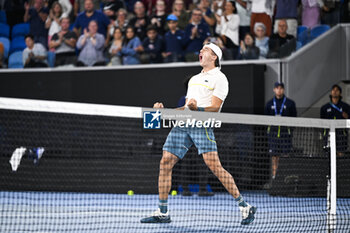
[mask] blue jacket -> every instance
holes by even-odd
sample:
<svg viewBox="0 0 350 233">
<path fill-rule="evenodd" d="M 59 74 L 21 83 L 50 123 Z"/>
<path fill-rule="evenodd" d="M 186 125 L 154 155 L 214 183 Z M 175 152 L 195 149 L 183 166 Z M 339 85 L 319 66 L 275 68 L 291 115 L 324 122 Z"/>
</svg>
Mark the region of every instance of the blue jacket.
<svg viewBox="0 0 350 233">
<path fill-rule="evenodd" d="M 156 39 L 155 40 L 151 42 L 148 37 L 144 39 L 143 44 L 144 52 L 150 55 L 150 63 L 161 63 L 162 61 L 162 57 L 161 53 L 163 49 L 163 40 L 161 36 L 157 35 Z"/>
<path fill-rule="evenodd" d="M 281 107 L 285 97 L 286 99 L 283 108 L 281 116 L 296 117 L 297 113 L 296 106 L 294 101 L 284 96 L 281 99 L 273 98 L 269 101 L 267 103 L 264 110 L 264 114 L 266 115 L 270 115 L 274 116 L 276 115 L 280 115 Z M 276 132 L 279 131 L 284 132 L 288 132 L 290 135 L 290 130 L 288 127 L 284 127 L 274 126 L 273 127 L 269 127 L 268 131 L 272 131 Z M 276 101 L 276 110 L 278 111 L 275 111 L 274 100 L 275 99 Z"/>
<path fill-rule="evenodd" d="M 140 64 L 139 54 L 134 49 L 141 45 L 141 42 L 139 38 L 137 37 L 135 37 L 129 41 L 125 46 L 124 44 L 121 50 L 118 54 L 118 56 L 122 56 L 123 60 L 123 64 L 126 65 Z"/>
<path fill-rule="evenodd" d="M 185 29 L 185 41 L 186 47 L 185 52 L 199 52 L 203 46 L 204 40 L 209 37 L 211 36 L 208 24 L 203 22 L 199 23 L 201 24 L 198 24 L 198 37 L 196 37 L 193 39 L 190 38 L 192 34 L 192 29 L 194 26 L 193 24 L 189 23 Z"/>
<path fill-rule="evenodd" d="M 323 119 L 344 119 L 342 112 L 346 112 L 350 117 L 350 106 L 340 100 L 335 106 L 339 109 L 340 110 L 338 110 L 332 106 L 330 102 L 322 106 L 320 112 L 320 117 Z"/>
<path fill-rule="evenodd" d="M 95 20 L 98 24 L 98 33 L 99 33 L 106 37 L 107 28 L 110 23 L 110 21 L 108 17 L 101 12 L 95 10 L 92 16 L 88 17 L 87 18 L 86 13 L 85 11 L 79 14 L 76 19 L 74 24 L 74 28 L 78 29 L 81 28 L 81 32 L 83 35 L 83 30 L 86 28 L 88 28 L 88 25 L 90 21 Z"/>
<path fill-rule="evenodd" d="M 183 47 L 185 46 L 184 39 L 185 34 L 184 33 L 182 30 L 178 30 L 174 33 L 176 34 L 172 34 L 170 30 L 165 34 L 164 38 L 165 48 L 165 52 L 171 52 L 175 53 L 180 54 L 183 56 L 184 52 Z"/>
</svg>

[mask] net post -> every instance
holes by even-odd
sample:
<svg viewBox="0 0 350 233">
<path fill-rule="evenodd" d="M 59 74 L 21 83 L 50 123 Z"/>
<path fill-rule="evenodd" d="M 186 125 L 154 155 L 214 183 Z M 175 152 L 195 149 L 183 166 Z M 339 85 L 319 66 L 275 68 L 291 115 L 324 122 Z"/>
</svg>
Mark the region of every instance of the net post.
<svg viewBox="0 0 350 233">
<path fill-rule="evenodd" d="M 328 181 L 327 186 L 328 184 L 327 193 L 327 203 L 327 212 L 328 210 L 327 217 L 327 232 L 330 233 L 334 232 L 336 228 L 336 199 L 337 195 L 336 190 L 336 138 L 335 127 L 332 125 L 330 128 L 330 133 L 329 131 L 330 139 L 330 178 Z"/>
</svg>

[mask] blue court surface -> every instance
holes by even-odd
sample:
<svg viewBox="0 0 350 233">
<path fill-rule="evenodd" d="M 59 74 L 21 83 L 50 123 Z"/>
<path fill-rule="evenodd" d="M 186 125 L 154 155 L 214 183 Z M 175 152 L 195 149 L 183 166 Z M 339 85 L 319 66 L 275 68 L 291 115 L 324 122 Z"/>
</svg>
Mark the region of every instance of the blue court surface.
<svg viewBox="0 0 350 233">
<path fill-rule="evenodd" d="M 217 194 L 213 197 L 199 197 L 195 195 L 191 197 L 183 197 L 179 195 L 169 197 L 169 205 L 172 223 L 166 224 L 141 224 L 139 220 L 156 210 L 158 202 L 158 195 L 150 195 L 104 194 L 65 193 L 47 192 L 0 192 L 0 232 L 22 233 L 27 232 L 82 232 L 86 233 L 99 232 L 135 233 L 142 232 L 152 233 L 157 232 L 196 232 L 200 233 L 209 232 L 315 232 L 326 232 L 327 226 L 327 204 L 325 198 L 294 198 L 269 196 L 266 192 L 241 192 L 245 200 L 258 208 L 256 219 L 250 226 L 240 226 L 241 217 L 238 207 L 231 196 L 223 193 Z M 350 232 L 350 199 L 343 199 L 337 198 L 337 227 L 335 232 Z"/>
</svg>

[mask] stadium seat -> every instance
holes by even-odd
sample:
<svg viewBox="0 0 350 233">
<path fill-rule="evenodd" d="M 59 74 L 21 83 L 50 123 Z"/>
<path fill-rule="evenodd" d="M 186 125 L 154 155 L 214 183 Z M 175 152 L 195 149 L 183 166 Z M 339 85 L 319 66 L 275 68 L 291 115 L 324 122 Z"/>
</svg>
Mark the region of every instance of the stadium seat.
<svg viewBox="0 0 350 233">
<path fill-rule="evenodd" d="M 9 58 L 8 64 L 8 68 L 14 68 L 12 69 L 19 68 L 23 68 L 22 51 L 19 51 L 12 53 Z"/>
<path fill-rule="evenodd" d="M 19 36 L 23 36 L 23 37 L 28 34 L 29 34 L 30 30 L 30 27 L 28 23 L 19 23 L 21 24 L 17 24 L 13 26 L 12 31 L 12 35 L 11 33 L 12 38 L 18 37 Z"/>
<path fill-rule="evenodd" d="M 8 38 L 4 37 L 0 37 L 0 43 L 2 43 L 4 47 L 4 58 L 7 59 L 9 54 L 10 46 L 10 42 Z"/>
<path fill-rule="evenodd" d="M 26 47 L 25 40 L 23 36 L 18 36 L 20 37 L 16 37 L 12 39 L 10 47 L 10 54 L 14 53 L 12 52 L 20 51 L 24 50 Z"/>
<path fill-rule="evenodd" d="M 308 34 L 309 32 L 307 27 L 305 26 L 298 26 L 297 31 L 297 41 L 301 42 L 301 43 L 303 47 L 306 43 L 307 45 L 308 39 Z"/>
<path fill-rule="evenodd" d="M 2 10 L 0 12 L 0 23 L 7 24 L 6 12 Z"/>
<path fill-rule="evenodd" d="M 309 38 L 309 42 L 313 40 L 324 33 L 330 29 L 330 26 L 328 25 L 318 25 L 311 29 Z"/>
<path fill-rule="evenodd" d="M 297 41 L 296 44 L 296 52 L 298 50 L 303 46 L 301 42 L 299 41 Z"/>
<path fill-rule="evenodd" d="M 9 25 L 2 23 L 0 23 L 0 37 L 4 37 L 9 38 L 10 33 L 10 29 Z"/>
<path fill-rule="evenodd" d="M 49 67 L 54 67 L 55 63 L 55 52 L 49 51 L 47 55 L 47 58 Z"/>
</svg>

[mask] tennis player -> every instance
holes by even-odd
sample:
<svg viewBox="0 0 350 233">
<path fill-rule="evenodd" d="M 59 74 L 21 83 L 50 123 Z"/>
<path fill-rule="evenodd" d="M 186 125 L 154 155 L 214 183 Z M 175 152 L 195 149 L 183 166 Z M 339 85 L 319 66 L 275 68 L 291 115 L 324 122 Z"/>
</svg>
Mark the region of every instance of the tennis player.
<svg viewBox="0 0 350 233">
<path fill-rule="evenodd" d="M 194 144 L 198 148 L 198 153 L 202 155 L 206 164 L 237 202 L 242 215 L 241 225 L 247 225 L 254 221 L 256 209 L 243 200 L 232 176 L 223 168 L 219 159 L 215 139 L 212 128 L 184 128 L 174 127 L 169 134 L 163 147 L 163 155 L 160 164 L 160 168 L 158 184 L 159 198 L 159 208 L 149 217 L 141 219 L 141 223 L 169 223 L 171 220 L 167 206 L 168 195 L 171 189 L 172 171 L 175 164 L 181 159 L 183 159 L 188 149 Z M 226 77 L 220 70 L 220 60 L 222 56 L 222 51 L 218 46 L 212 43 L 208 43 L 200 50 L 199 59 L 202 69 L 201 73 L 192 77 L 189 82 L 185 106 L 179 109 L 188 108 L 193 111 L 198 111 L 219 112 L 228 93 L 228 81 Z M 164 108 L 164 104 L 156 102 L 153 107 L 156 108 Z"/>
</svg>

